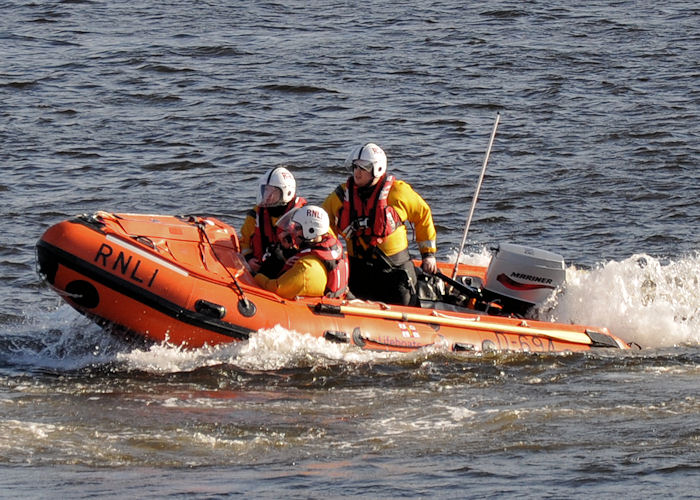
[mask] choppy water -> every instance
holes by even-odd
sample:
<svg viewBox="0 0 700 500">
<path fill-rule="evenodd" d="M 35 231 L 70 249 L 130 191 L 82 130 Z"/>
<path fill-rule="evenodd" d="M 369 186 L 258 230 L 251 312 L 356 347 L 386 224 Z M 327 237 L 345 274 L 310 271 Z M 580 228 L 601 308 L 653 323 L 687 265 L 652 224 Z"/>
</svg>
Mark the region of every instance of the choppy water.
<svg viewBox="0 0 700 500">
<path fill-rule="evenodd" d="M 221 497 L 240 494 L 258 497 L 545 497 L 596 496 L 697 497 L 700 479 L 700 303 L 699 280 L 700 9 L 692 2 L 382 2 L 271 2 L 231 5 L 227 2 L 16 2 L 0 2 L 0 145 L 2 213 L 0 251 L 0 485 L 6 497 Z M 486 262 L 489 247 L 504 240 L 558 252 L 567 258 L 567 287 L 542 314 L 553 319 L 604 325 L 619 336 L 643 346 L 642 351 L 551 356 L 508 354 L 461 356 L 437 350 L 408 355 L 362 353 L 283 330 L 262 331 L 247 344 L 190 352 L 164 347 L 142 350 L 120 343 L 59 302 L 35 275 L 33 245 L 46 227 L 76 214 L 96 210 L 214 214 L 239 226 L 254 197 L 253 182 L 270 166 L 289 163 L 305 196 L 318 203 L 343 179 L 342 161 L 355 142 L 371 140 L 386 148 L 392 172 L 411 183 L 433 207 L 441 257 L 454 259 L 496 112 L 502 117 L 469 237 L 468 260 Z"/>
</svg>

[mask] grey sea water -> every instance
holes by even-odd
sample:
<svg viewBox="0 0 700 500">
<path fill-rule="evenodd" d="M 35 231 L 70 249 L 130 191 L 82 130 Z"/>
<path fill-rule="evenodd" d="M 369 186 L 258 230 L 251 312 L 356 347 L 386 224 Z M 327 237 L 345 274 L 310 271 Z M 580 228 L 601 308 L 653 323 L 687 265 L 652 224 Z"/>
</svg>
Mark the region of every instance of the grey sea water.
<svg viewBox="0 0 700 500">
<path fill-rule="evenodd" d="M 700 10 L 692 1 L 497 2 L 104 2 L 100 1 L 0 2 L 0 199 L 0 496 L 9 498 L 162 497 L 220 498 L 242 494 L 256 498 L 421 497 L 652 497 L 697 498 L 700 485 L 700 294 L 699 290 Z M 254 200 L 256 180 L 269 167 L 284 163 L 295 173 L 301 194 L 317 204 L 345 177 L 341 163 L 354 144 L 372 140 L 387 150 L 390 171 L 411 184 L 430 203 L 438 230 L 439 258 L 455 259 L 496 112 L 502 116 L 463 259 L 483 263 L 498 242 L 521 243 L 560 253 L 567 260 L 567 286 L 542 313 L 552 320 L 599 324 L 644 349 L 630 352 L 559 355 L 494 354 L 471 356 L 434 351 L 403 355 L 356 352 L 279 328 L 260 332 L 247 344 L 187 352 L 163 345 L 146 350 L 123 344 L 71 310 L 42 284 L 34 269 L 34 244 L 46 227 L 77 214 L 96 210 L 213 214 L 239 227 Z"/>
</svg>

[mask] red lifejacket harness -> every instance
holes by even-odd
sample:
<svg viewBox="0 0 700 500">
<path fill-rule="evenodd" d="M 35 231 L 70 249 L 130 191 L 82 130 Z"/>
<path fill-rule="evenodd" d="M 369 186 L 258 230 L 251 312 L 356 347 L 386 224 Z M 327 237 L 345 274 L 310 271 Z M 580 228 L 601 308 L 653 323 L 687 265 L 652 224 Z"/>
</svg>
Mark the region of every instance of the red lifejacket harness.
<svg viewBox="0 0 700 500">
<path fill-rule="evenodd" d="M 251 244 L 253 256 L 260 261 L 262 261 L 266 251 L 272 245 L 279 242 L 275 227 L 272 222 L 272 217 L 268 207 L 258 207 L 256 218 L 256 223 L 254 232 L 251 238 Z M 292 209 L 302 207 L 308 202 L 302 197 L 296 197 L 288 203 L 280 215 L 280 217 Z"/>
<path fill-rule="evenodd" d="M 339 216 L 339 226 L 341 233 L 347 239 L 352 237 L 354 252 L 382 243 L 385 237 L 393 233 L 403 222 L 394 207 L 388 205 L 387 198 L 395 180 L 395 176 L 387 176 L 378 182 L 369 196 L 364 200 L 360 197 L 359 190 L 352 176 L 347 180 L 346 189 L 340 197 L 343 203 Z"/>
<path fill-rule="evenodd" d="M 313 255 L 319 259 L 323 264 L 327 273 L 327 280 L 324 295 L 328 297 L 341 297 L 347 294 L 349 274 L 349 268 L 347 256 L 344 251 L 342 244 L 335 237 L 330 234 L 325 234 L 320 242 L 310 244 L 310 246 L 304 248 L 286 262 L 283 271 L 284 272 L 291 268 L 297 260 L 306 255 Z"/>
</svg>

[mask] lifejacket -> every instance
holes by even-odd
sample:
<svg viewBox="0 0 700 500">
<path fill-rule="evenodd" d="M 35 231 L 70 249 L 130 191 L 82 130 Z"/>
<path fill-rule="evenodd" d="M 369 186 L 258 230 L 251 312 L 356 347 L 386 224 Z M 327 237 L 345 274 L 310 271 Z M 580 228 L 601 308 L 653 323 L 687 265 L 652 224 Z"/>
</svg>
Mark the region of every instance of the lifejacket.
<svg viewBox="0 0 700 500">
<path fill-rule="evenodd" d="M 319 259 L 323 264 L 327 273 L 327 280 L 324 295 L 328 297 L 339 297 L 344 296 L 347 292 L 349 273 L 349 269 L 348 260 L 341 243 L 335 237 L 330 234 L 326 234 L 321 241 L 301 250 L 295 255 L 286 261 L 283 272 L 291 268 L 297 260 L 307 255 L 313 255 Z"/>
<path fill-rule="evenodd" d="M 251 246 L 253 255 L 258 261 L 262 261 L 265 254 L 270 245 L 278 243 L 278 237 L 272 219 L 269 208 L 267 207 L 258 207 L 257 214 L 255 214 L 256 222 L 255 229 L 251 239 Z M 302 197 L 296 197 L 285 206 L 283 211 L 280 216 L 295 208 L 299 208 L 307 203 L 306 199 Z"/>
<path fill-rule="evenodd" d="M 383 241 L 385 237 L 393 233 L 403 222 L 394 207 L 388 205 L 387 199 L 396 177 L 387 175 L 384 180 L 377 183 L 369 197 L 364 200 L 359 196 L 359 191 L 352 176 L 347 181 L 345 190 L 340 197 L 343 203 L 339 216 L 339 228 L 344 237 L 354 239 L 354 244 L 359 238 L 364 241 L 363 247 L 375 246 Z M 356 251 L 360 249 L 355 244 Z"/>
</svg>

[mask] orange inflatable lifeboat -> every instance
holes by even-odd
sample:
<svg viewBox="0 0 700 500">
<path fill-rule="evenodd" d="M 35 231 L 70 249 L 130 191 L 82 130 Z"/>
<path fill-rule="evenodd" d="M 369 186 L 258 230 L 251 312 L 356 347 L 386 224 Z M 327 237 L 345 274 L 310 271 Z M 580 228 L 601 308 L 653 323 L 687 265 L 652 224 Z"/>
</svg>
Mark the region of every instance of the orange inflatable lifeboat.
<svg viewBox="0 0 700 500">
<path fill-rule="evenodd" d="M 466 292 L 461 302 L 449 304 L 427 298 L 421 307 L 406 307 L 365 301 L 310 297 L 287 300 L 258 287 L 240 254 L 237 235 L 232 227 L 212 217 L 185 217 L 97 212 L 59 223 L 49 228 L 36 244 L 39 274 L 67 303 L 102 326 L 155 342 L 164 342 L 191 348 L 245 340 L 256 331 L 278 325 L 290 330 L 368 349 L 406 352 L 433 345 L 442 345 L 454 351 L 579 351 L 594 348 L 628 348 L 627 344 L 604 328 L 536 321 L 503 311 L 499 300 L 468 295 L 487 279 L 488 268 L 460 265 L 453 286 Z M 499 286 L 512 287 L 502 274 L 495 269 Z M 453 266 L 442 262 L 439 267 L 445 271 Z"/>
</svg>

